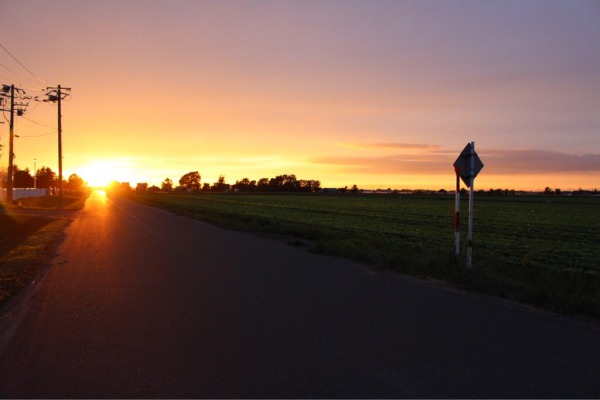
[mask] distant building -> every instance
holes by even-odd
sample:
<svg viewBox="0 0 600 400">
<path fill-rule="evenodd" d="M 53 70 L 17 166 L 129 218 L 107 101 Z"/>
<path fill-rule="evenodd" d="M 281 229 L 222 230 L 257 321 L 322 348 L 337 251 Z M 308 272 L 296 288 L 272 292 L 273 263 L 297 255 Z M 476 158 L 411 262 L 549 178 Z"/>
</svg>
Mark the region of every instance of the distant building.
<svg viewBox="0 0 600 400">
<path fill-rule="evenodd" d="M 136 192 L 147 192 L 148 190 L 148 184 L 146 183 L 137 183 L 136 188 Z"/>
</svg>

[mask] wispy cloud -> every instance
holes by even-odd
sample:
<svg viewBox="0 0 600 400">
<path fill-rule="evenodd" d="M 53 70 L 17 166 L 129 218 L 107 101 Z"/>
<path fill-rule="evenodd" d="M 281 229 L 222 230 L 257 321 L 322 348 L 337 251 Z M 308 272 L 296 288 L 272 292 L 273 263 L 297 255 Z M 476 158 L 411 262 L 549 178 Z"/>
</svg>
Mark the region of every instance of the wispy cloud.
<svg viewBox="0 0 600 400">
<path fill-rule="evenodd" d="M 404 150 L 408 150 L 412 151 L 417 150 L 426 151 L 424 150 L 431 151 L 437 150 L 441 147 L 439 145 L 425 144 L 396 143 L 390 142 L 378 143 L 360 143 L 344 144 L 348 147 L 360 149 L 387 149 Z"/>
<path fill-rule="evenodd" d="M 571 173 L 576 172 L 587 173 L 591 172 L 596 173 L 600 172 L 600 154 L 573 154 L 554 151 L 533 149 L 513 150 L 504 149 L 494 150 L 479 149 L 478 153 L 484 164 L 484 170 L 486 174 L 496 174 L 503 175 L 510 174 Z M 314 157 L 310 159 L 310 163 L 337 166 L 348 172 L 354 172 L 386 174 L 444 174 L 453 171 L 452 164 L 458 155 L 459 151 L 453 152 L 440 150 L 416 155 L 397 154 L 384 156 L 325 157 Z"/>
<path fill-rule="evenodd" d="M 546 150 L 485 150 L 479 154 L 490 172 L 501 174 L 512 174 L 543 173 L 550 172 L 554 173 L 569 172 L 600 172 L 600 154 L 575 154 Z"/>
</svg>

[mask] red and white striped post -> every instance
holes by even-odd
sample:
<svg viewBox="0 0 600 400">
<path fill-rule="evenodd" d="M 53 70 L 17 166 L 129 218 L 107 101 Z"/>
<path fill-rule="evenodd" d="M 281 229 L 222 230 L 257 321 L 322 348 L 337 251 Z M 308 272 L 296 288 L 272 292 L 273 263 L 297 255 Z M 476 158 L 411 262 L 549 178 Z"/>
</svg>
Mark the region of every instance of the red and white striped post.
<svg viewBox="0 0 600 400">
<path fill-rule="evenodd" d="M 475 143 L 470 141 L 463 150 L 453 165 L 455 169 L 456 179 L 455 216 L 455 253 L 458 257 L 460 250 L 460 179 L 470 188 L 469 197 L 468 235 L 467 252 L 467 267 L 471 268 L 472 264 L 473 230 L 473 224 L 474 180 L 483 167 L 483 164 L 475 151 Z"/>
<path fill-rule="evenodd" d="M 470 181 L 469 190 L 470 188 L 469 197 L 469 209 L 468 226 L 467 259 L 467 267 L 470 268 L 472 267 L 473 234 L 473 222 L 474 200 L 474 181 L 476 173 L 475 170 L 475 143 L 471 141 L 470 145 L 469 164 L 469 171 Z"/>
<path fill-rule="evenodd" d="M 459 173 L 460 172 L 456 171 L 456 182 L 455 205 L 455 252 L 456 256 L 459 256 L 460 250 L 460 178 Z"/>
</svg>

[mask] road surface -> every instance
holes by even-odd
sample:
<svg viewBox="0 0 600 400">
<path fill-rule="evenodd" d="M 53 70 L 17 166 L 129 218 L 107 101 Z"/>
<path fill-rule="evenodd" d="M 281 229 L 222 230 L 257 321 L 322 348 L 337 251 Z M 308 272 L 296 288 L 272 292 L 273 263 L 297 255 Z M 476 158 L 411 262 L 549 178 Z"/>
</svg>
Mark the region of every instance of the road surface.
<svg viewBox="0 0 600 400">
<path fill-rule="evenodd" d="M 600 332 L 598 325 L 562 318 L 489 298 L 430 286 L 388 273 L 372 273 L 356 263 L 315 254 L 273 240 L 225 230 L 122 199 L 107 199 L 96 191 L 67 231 L 67 236 L 44 277 L 23 303 L 22 318 L 12 316 L 10 335 L 5 332 L 3 352 L 0 356 L 0 397 L 131 397 L 240 398 L 459 397 L 600 397 Z"/>
</svg>

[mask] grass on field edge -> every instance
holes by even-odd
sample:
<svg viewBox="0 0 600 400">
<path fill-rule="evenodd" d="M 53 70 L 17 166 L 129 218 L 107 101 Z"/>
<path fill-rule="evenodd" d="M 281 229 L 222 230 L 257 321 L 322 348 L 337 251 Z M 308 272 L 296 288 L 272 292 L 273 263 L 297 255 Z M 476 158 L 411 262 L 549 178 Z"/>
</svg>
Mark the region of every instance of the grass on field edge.
<svg viewBox="0 0 600 400">
<path fill-rule="evenodd" d="M 20 241 L 5 254 L 0 257 L 0 308 L 24 288 L 31 284 L 38 276 L 42 268 L 50 262 L 55 255 L 56 249 L 64 237 L 64 230 L 72 221 L 66 218 L 50 218 L 39 216 L 29 217 L 28 227 L 14 228 L 26 230 L 20 233 L 27 236 L 24 241 Z M 60 204 L 60 199 L 56 196 L 44 196 L 19 199 L 12 206 L 3 205 L 10 213 L 10 209 L 43 210 L 57 210 Z M 62 210 L 76 211 L 82 209 L 90 193 L 86 191 L 74 192 L 65 191 L 62 204 Z M 32 233 L 27 231 L 33 229 Z"/>
<path fill-rule="evenodd" d="M 21 290 L 26 287 L 32 282 L 36 280 L 42 268 L 50 262 L 55 255 L 58 246 L 64 237 L 64 230 L 72 221 L 68 219 L 59 218 L 53 220 L 31 235 L 25 241 L 8 252 L 0 261 L 0 307 Z"/>
<path fill-rule="evenodd" d="M 256 216 L 243 215 L 232 212 L 205 212 L 198 208 L 188 209 L 179 206 L 156 202 L 147 197 L 128 195 L 127 197 L 151 206 L 162 208 L 177 214 L 230 229 L 278 238 L 292 245 L 305 245 L 312 252 L 351 259 L 365 264 L 373 269 L 391 271 L 415 277 L 441 281 L 461 290 L 489 295 L 526 304 L 565 315 L 582 317 L 600 321 L 600 276 L 597 272 L 568 268 L 558 270 L 528 263 L 518 264 L 507 263 L 500 259 L 491 260 L 474 257 L 473 268 L 466 268 L 464 248 L 459 259 L 455 256 L 453 242 L 436 249 L 415 246 L 399 245 L 386 236 L 361 235 L 299 226 L 277 220 Z"/>
</svg>

